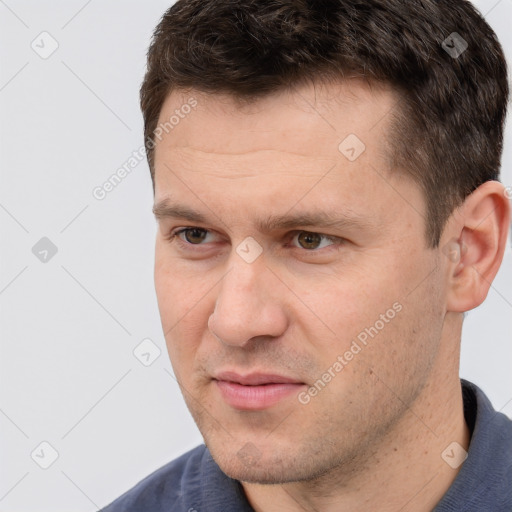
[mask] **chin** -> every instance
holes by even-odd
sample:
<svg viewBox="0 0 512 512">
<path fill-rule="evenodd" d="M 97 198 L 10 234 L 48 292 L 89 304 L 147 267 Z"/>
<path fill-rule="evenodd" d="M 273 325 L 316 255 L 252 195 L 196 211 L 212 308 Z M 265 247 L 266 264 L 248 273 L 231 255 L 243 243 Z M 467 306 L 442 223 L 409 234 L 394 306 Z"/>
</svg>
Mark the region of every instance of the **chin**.
<svg viewBox="0 0 512 512">
<path fill-rule="evenodd" d="M 231 478 L 242 482 L 267 485 L 288 483 L 309 480 L 318 476 L 322 472 L 311 466 L 311 461 L 302 460 L 289 450 L 285 459 L 274 449 L 271 456 L 264 456 L 253 443 L 248 443 L 235 453 L 225 451 L 225 447 L 221 447 L 219 453 L 209 447 L 213 458 L 225 474 Z"/>
<path fill-rule="evenodd" d="M 242 482 L 265 485 L 283 484 L 301 480 L 302 479 L 285 473 L 290 469 L 279 468 L 272 464 L 261 464 L 256 467 L 249 467 L 241 463 L 236 464 L 232 461 L 225 464 L 219 463 L 220 467 L 225 474 L 231 478 Z"/>
</svg>

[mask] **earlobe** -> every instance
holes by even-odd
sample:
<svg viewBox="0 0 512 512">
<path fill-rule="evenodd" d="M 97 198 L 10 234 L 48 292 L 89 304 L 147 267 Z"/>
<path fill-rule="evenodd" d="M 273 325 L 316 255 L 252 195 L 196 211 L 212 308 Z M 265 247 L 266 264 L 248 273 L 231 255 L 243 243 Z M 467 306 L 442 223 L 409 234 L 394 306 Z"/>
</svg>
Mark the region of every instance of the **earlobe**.
<svg viewBox="0 0 512 512">
<path fill-rule="evenodd" d="M 481 185 L 468 197 L 457 211 L 456 216 L 450 224 L 448 232 L 444 233 L 442 245 L 444 255 L 448 257 L 448 276 L 447 309 L 454 312 L 464 312 L 479 306 L 484 300 L 501 264 L 505 251 L 510 221 L 510 205 L 505 188 L 500 182 L 490 181 Z"/>
</svg>

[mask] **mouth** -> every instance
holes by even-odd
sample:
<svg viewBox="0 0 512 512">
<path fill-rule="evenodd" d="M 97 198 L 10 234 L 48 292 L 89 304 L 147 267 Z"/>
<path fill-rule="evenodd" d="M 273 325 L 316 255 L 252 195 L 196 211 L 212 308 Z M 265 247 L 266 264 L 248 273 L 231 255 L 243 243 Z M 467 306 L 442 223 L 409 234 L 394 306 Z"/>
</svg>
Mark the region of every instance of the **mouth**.
<svg viewBox="0 0 512 512">
<path fill-rule="evenodd" d="M 243 410 L 261 410 L 266 409 L 299 392 L 306 384 L 295 379 L 280 375 L 274 374 L 253 373 L 244 376 L 232 371 L 219 373 L 213 380 L 223 399 L 227 404 L 236 409 Z"/>
</svg>

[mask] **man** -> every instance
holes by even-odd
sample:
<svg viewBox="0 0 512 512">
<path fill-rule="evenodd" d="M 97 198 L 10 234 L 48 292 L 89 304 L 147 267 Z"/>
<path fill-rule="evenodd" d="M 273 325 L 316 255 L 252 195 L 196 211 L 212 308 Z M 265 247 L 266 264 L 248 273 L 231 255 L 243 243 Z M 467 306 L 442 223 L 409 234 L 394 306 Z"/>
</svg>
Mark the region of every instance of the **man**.
<svg viewBox="0 0 512 512">
<path fill-rule="evenodd" d="M 156 242 L 155 283 L 162 324 L 172 365 L 187 405 L 206 442 L 152 474 L 104 510 L 109 511 L 420 511 L 512 511 L 512 421 L 494 410 L 481 390 L 458 376 L 461 331 L 464 313 L 482 303 L 503 259 L 511 211 L 504 186 L 498 181 L 508 89 L 506 63 L 494 33 L 469 2 L 462 0 L 280 0 L 180 0 L 166 12 L 155 32 L 148 55 L 148 69 L 141 91 L 147 153 L 153 182 L 158 233 Z"/>
</svg>

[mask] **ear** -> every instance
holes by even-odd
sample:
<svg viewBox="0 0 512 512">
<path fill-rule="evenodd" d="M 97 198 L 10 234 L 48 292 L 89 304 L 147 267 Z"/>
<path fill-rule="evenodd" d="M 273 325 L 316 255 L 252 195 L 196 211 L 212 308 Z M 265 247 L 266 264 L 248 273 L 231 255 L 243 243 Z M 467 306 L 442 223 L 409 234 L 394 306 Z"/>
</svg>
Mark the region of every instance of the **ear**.
<svg viewBox="0 0 512 512">
<path fill-rule="evenodd" d="M 498 271 L 502 261 L 506 246 L 509 227 L 511 207 L 506 188 L 498 181 L 487 181 L 467 197 L 462 206 L 456 210 L 447 226 L 449 229 L 443 233 L 442 250 L 448 262 L 447 311 L 464 312 L 479 306 L 487 296 L 490 286 Z"/>
</svg>

